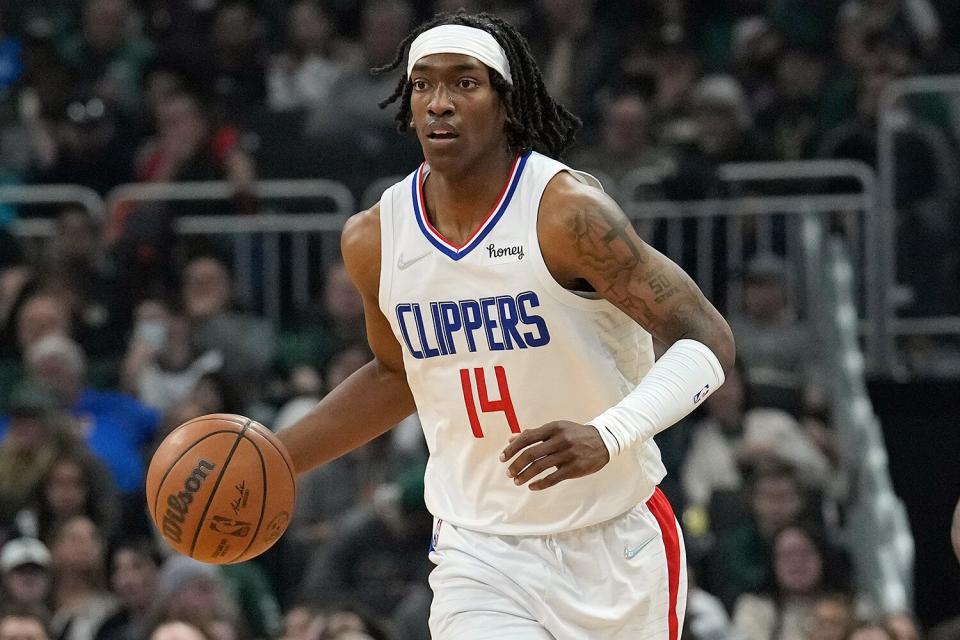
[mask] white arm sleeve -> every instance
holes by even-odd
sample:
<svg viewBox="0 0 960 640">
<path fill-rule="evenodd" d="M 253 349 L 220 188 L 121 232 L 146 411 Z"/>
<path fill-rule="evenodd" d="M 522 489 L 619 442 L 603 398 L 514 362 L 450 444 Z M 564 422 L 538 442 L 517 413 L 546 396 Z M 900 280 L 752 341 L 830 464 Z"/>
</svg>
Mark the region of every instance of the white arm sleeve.
<svg viewBox="0 0 960 640">
<path fill-rule="evenodd" d="M 723 369 L 715 355 L 707 346 L 695 340 L 683 339 L 673 344 L 651 368 L 635 389 L 620 402 L 587 423 L 597 428 L 611 458 L 632 447 L 635 443 L 645 441 L 682 419 L 724 382 Z"/>
</svg>

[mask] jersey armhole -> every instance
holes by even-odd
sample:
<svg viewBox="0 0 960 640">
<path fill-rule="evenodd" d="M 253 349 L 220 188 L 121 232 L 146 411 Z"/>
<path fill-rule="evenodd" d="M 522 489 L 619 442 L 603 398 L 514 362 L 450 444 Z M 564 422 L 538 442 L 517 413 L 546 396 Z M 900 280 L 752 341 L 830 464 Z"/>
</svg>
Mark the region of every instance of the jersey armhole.
<svg viewBox="0 0 960 640">
<path fill-rule="evenodd" d="M 394 243 L 394 211 L 393 200 L 397 184 L 385 190 L 380 200 L 380 237 L 381 241 L 380 274 L 378 293 L 378 304 L 385 317 L 390 318 L 389 307 L 392 291 L 393 277 Z"/>
<path fill-rule="evenodd" d="M 565 171 L 584 184 L 604 191 L 601 183 L 593 176 L 584 172 L 575 170 L 558 163 L 557 168 L 545 180 L 542 189 L 531 198 L 531 207 L 534 213 L 529 232 L 530 238 L 529 246 L 534 247 L 533 267 L 537 277 L 547 292 L 558 302 L 574 308 L 592 312 L 604 311 L 613 305 L 599 294 L 594 297 L 587 297 L 565 288 L 556 280 L 547 266 L 543 256 L 537 227 L 541 208 L 543 194 L 547 186 L 556 174 Z"/>
</svg>

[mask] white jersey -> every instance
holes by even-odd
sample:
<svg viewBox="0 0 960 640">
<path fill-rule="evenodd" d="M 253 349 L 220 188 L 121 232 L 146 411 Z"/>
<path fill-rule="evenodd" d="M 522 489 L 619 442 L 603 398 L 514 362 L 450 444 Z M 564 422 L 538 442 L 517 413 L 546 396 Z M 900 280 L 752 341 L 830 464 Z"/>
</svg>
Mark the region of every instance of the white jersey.
<svg viewBox="0 0 960 640">
<path fill-rule="evenodd" d="M 430 453 L 425 480 L 425 501 L 431 513 L 460 527 L 503 535 L 541 535 L 570 530 L 610 520 L 649 498 L 665 473 L 657 446 L 650 440 L 617 457 L 598 472 L 538 492 L 513 484 L 499 455 L 511 434 L 559 419 L 584 423 L 618 402 L 635 387 L 654 361 L 651 336 L 619 309 L 599 297 L 588 298 L 561 287 L 548 271 L 540 251 L 536 228 L 542 194 L 553 175 L 570 168 L 535 151 L 518 156 L 497 205 L 463 247 L 448 242 L 433 227 L 424 210 L 422 186 L 430 169 L 425 165 L 384 192 L 380 205 L 382 253 L 379 304 L 403 349 L 404 364 Z"/>
</svg>

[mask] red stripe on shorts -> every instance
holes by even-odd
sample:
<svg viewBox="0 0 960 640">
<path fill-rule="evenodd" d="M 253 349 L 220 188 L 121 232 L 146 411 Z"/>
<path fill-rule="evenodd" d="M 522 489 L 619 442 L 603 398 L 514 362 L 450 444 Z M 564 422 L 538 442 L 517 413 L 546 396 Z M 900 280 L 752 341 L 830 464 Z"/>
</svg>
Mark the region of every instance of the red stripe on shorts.
<svg viewBox="0 0 960 640">
<path fill-rule="evenodd" d="M 678 640 L 679 634 L 677 608 L 681 562 L 680 540 L 675 517 L 671 506 L 667 499 L 660 489 L 656 488 L 653 494 L 646 504 L 658 522 L 665 549 L 668 573 L 669 603 L 668 620 L 669 640 Z"/>
</svg>

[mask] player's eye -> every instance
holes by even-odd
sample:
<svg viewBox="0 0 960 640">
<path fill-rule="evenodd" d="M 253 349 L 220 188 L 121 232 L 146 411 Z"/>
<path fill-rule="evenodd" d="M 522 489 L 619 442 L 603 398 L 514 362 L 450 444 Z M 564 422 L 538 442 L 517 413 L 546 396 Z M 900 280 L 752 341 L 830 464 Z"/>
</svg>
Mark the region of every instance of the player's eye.
<svg viewBox="0 0 960 640">
<path fill-rule="evenodd" d="M 421 79 L 417 79 L 412 82 L 413 89 L 417 91 L 422 91 L 427 88 L 427 84 L 425 80 Z"/>
<path fill-rule="evenodd" d="M 478 84 L 475 80 L 467 78 L 463 78 L 458 82 L 458 86 L 463 89 L 470 89 L 474 88 L 478 86 Z"/>
</svg>

